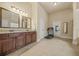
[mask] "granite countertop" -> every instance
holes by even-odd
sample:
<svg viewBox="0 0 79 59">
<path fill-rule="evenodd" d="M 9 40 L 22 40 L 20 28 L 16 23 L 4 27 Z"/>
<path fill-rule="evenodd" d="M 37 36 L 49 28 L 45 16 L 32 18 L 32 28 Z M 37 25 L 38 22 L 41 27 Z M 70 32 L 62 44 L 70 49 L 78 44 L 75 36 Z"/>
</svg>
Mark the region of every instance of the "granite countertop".
<svg viewBox="0 0 79 59">
<path fill-rule="evenodd" d="M 23 32 L 31 32 L 36 30 L 28 30 L 24 31 L 20 30 L 22 31 L 18 30 L 20 31 L 16 30 L 11 30 L 7 31 L 1 31 L 0 34 L 10 33 L 14 33 Z"/>
</svg>

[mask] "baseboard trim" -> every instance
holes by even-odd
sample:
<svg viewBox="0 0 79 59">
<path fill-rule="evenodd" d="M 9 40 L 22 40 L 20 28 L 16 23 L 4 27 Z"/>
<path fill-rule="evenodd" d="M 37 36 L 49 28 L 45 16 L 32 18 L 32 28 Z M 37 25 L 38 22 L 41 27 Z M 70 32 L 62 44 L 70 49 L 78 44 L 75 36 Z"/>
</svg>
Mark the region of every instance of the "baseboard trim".
<svg viewBox="0 0 79 59">
<path fill-rule="evenodd" d="M 72 40 L 72 38 L 63 37 L 55 36 L 54 37 L 63 39 L 67 39 Z"/>
</svg>

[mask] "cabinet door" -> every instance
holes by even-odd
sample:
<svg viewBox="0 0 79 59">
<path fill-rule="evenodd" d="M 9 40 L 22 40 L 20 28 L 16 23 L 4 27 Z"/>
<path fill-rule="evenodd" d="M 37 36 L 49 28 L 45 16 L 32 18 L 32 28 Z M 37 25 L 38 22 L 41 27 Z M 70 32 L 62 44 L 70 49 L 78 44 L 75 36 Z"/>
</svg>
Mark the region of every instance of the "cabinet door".
<svg viewBox="0 0 79 59">
<path fill-rule="evenodd" d="M 25 44 L 24 38 L 25 40 L 24 35 L 25 34 L 21 34 L 17 37 L 16 38 L 16 44 L 15 42 L 16 46 L 16 49 L 23 47 Z"/>
<path fill-rule="evenodd" d="M 0 40 L 4 40 L 8 38 L 8 34 L 0 34 Z"/>
<path fill-rule="evenodd" d="M 36 40 L 36 32 L 32 32 L 32 42 L 35 42 Z"/>
<path fill-rule="evenodd" d="M 15 43 L 14 39 L 4 39 L 6 40 L 2 40 L 2 51 L 3 55 L 5 55 L 13 51 L 14 51 L 15 47 Z"/>
<path fill-rule="evenodd" d="M 9 38 L 8 42 L 6 43 L 10 43 L 8 45 L 8 49 L 7 53 L 8 53 L 12 52 L 16 50 L 15 47 L 15 39 L 13 38 Z"/>
<path fill-rule="evenodd" d="M 0 42 L 0 56 L 2 52 L 1 45 L 1 40 Z"/>
<path fill-rule="evenodd" d="M 25 37 L 26 41 L 25 39 L 26 44 L 32 43 L 31 42 L 31 32 L 27 32 L 26 35 L 26 39 Z"/>
</svg>

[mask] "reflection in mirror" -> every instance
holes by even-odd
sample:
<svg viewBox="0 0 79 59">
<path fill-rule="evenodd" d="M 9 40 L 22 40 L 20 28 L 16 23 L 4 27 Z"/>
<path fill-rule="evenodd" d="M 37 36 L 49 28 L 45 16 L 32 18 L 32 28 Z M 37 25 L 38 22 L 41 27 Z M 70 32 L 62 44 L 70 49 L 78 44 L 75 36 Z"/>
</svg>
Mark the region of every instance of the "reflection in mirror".
<svg viewBox="0 0 79 59">
<path fill-rule="evenodd" d="M 23 16 L 22 19 L 22 28 L 31 29 L 31 18 Z"/>
<path fill-rule="evenodd" d="M 18 29 L 18 24 L 16 23 L 10 23 L 10 27 L 17 27 Z"/>
</svg>

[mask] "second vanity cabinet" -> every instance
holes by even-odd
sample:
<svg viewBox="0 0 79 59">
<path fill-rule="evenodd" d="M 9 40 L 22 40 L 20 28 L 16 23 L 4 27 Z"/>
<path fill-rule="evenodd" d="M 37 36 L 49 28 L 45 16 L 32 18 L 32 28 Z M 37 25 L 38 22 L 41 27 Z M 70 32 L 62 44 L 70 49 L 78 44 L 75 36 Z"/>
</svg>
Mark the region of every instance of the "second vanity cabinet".
<svg viewBox="0 0 79 59">
<path fill-rule="evenodd" d="M 6 55 L 22 47 L 26 46 L 26 45 L 36 41 L 36 32 L 21 32 L 19 33 L 10 33 L 4 34 L 0 34 L 0 55 Z"/>
</svg>

